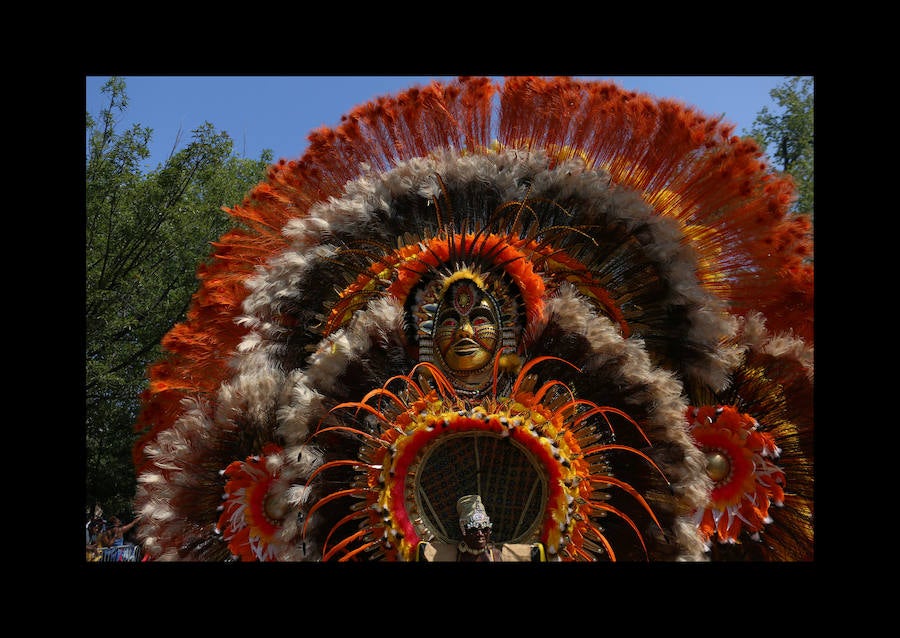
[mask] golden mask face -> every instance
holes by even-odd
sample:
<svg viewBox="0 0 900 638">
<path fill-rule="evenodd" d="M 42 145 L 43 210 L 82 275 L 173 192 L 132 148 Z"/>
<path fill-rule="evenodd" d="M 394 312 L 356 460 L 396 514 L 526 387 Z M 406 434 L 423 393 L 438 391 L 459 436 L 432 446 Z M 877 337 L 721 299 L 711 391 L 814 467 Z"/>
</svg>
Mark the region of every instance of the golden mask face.
<svg viewBox="0 0 900 638">
<path fill-rule="evenodd" d="M 497 348 L 500 331 L 500 319 L 492 300 L 470 280 L 461 280 L 451 285 L 441 302 L 435 321 L 434 342 L 435 348 L 441 359 L 452 372 L 463 373 L 476 371 L 490 364 Z"/>
</svg>

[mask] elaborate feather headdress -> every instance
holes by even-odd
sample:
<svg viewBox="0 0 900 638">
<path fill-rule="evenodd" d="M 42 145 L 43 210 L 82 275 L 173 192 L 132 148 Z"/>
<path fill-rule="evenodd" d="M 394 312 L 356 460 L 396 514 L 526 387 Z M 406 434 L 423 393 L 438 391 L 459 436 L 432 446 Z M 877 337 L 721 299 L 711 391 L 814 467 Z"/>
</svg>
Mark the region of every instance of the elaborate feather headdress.
<svg viewBox="0 0 900 638">
<path fill-rule="evenodd" d="M 418 541 L 459 539 L 457 499 L 479 493 L 492 522 L 494 542 L 542 542 L 552 560 L 804 560 L 812 557 L 812 278 L 810 225 L 806 217 L 790 214 L 793 183 L 769 170 L 754 142 L 732 136 L 733 127 L 676 102 L 625 91 L 612 83 L 514 76 L 499 86 L 484 78 L 462 78 L 377 99 L 352 110 L 337 127 L 317 130 L 299 161 L 281 161 L 231 214 L 237 226 L 215 242 L 213 259 L 197 271 L 201 284 L 187 318 L 165 337 L 166 358 L 151 367 L 135 450 L 144 552 L 154 560 L 255 561 L 412 560 Z M 481 348 L 490 357 L 474 365 L 455 363 L 445 344 L 462 324 L 472 325 L 462 358 Z"/>
</svg>

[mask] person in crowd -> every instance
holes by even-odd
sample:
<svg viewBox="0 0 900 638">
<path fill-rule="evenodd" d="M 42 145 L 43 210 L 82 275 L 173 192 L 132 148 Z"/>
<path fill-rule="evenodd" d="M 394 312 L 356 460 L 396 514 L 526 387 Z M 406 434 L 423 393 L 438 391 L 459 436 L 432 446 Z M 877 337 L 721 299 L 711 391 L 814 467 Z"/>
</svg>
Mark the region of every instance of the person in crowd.
<svg viewBox="0 0 900 638">
<path fill-rule="evenodd" d="M 125 536 L 137 523 L 140 519 L 139 516 L 127 524 L 122 524 L 121 520 L 116 516 L 112 516 L 109 520 L 108 528 L 111 530 L 110 546 L 120 546 L 125 544 Z"/>
<path fill-rule="evenodd" d="M 103 534 L 104 522 L 100 517 L 94 517 L 88 525 L 86 540 L 86 560 L 90 562 L 98 562 L 101 558 L 104 545 L 105 535 Z"/>
</svg>

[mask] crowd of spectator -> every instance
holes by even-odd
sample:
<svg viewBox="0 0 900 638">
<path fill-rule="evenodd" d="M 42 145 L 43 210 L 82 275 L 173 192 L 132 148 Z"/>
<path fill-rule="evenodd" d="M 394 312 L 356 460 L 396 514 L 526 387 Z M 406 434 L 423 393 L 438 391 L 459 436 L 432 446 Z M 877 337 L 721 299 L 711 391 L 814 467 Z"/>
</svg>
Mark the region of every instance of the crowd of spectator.
<svg viewBox="0 0 900 638">
<path fill-rule="evenodd" d="M 141 558 L 141 548 L 134 535 L 134 529 L 141 517 L 137 517 L 128 523 L 124 525 L 118 516 L 112 516 L 105 520 L 102 516 L 94 516 L 87 521 L 85 528 L 86 560 L 90 562 L 139 562 Z"/>
</svg>

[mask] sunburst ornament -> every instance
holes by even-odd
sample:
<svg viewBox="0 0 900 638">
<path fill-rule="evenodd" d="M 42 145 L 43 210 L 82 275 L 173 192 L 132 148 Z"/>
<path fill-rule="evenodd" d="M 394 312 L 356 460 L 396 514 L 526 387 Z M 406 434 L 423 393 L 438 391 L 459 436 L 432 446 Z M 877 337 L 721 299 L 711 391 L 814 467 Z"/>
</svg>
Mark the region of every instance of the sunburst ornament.
<svg viewBox="0 0 900 638">
<path fill-rule="evenodd" d="M 281 462 L 281 448 L 271 444 L 265 447 L 261 456 L 257 455 L 248 457 L 243 461 L 233 461 L 222 473 L 226 480 L 222 507 L 217 530 L 223 537 L 233 555 L 245 561 L 256 561 L 267 562 L 276 560 L 282 527 L 281 523 L 288 510 L 280 501 L 279 492 L 276 488 Z"/>
<path fill-rule="evenodd" d="M 551 380 L 535 390 L 530 368 L 553 357 L 534 358 L 523 367 L 508 397 L 497 396 L 496 374 L 500 356 L 495 361 L 492 398 L 474 406 L 458 395 L 445 375 L 434 365 L 424 362 L 402 379 L 403 389 L 398 395 L 385 388 L 369 393 L 363 401 L 337 405 L 331 412 L 362 411 L 378 420 L 377 432 L 341 425 L 321 429 L 320 433 L 339 431 L 366 438 L 358 459 L 333 460 L 320 466 L 310 477 L 310 483 L 337 468 L 351 466 L 359 472 L 354 488 L 332 493 L 312 505 L 309 516 L 333 500 L 354 497 L 364 499 L 361 505 L 334 525 L 323 548 L 323 560 L 354 560 L 366 552 L 390 560 L 413 561 L 418 543 L 441 534 L 454 539 L 455 526 L 440 518 L 439 510 L 451 508 L 469 475 L 449 465 L 442 468 L 440 482 L 452 488 L 444 504 L 438 490 L 425 490 L 430 459 L 440 455 L 439 449 L 467 438 L 473 443 L 479 437 L 492 440 L 491 458 L 477 468 L 475 487 L 486 492 L 496 533 L 517 540 L 536 540 L 544 545 L 550 560 L 616 560 L 616 550 L 603 531 L 612 517 L 634 531 L 633 539 L 648 556 L 641 529 L 628 514 L 607 503 L 609 489 L 617 488 L 633 497 L 657 527 L 662 528 L 646 499 L 631 485 L 610 475 L 607 455 L 624 452 L 642 459 L 653 472 L 664 473 L 648 455 L 633 447 L 616 444 L 612 421 L 620 416 L 649 443 L 638 424 L 621 411 L 575 398 L 563 383 Z M 533 520 L 518 521 L 514 530 L 504 518 L 502 505 L 488 487 L 491 481 L 505 481 L 504 493 L 526 495 L 512 511 L 529 512 L 529 501 L 542 504 L 533 510 Z M 336 531 L 357 522 L 359 530 L 328 546 Z M 528 460 L 517 469 L 508 470 L 516 457 Z M 534 467 L 529 475 L 522 478 L 529 463 Z M 438 389 L 427 390 L 433 382 Z"/>
<path fill-rule="evenodd" d="M 696 513 L 696 520 L 706 542 L 739 543 L 742 534 L 747 534 L 754 540 L 759 540 L 759 532 L 772 521 L 768 511 L 771 506 L 783 507 L 785 476 L 784 471 L 774 463 L 782 453 L 771 435 L 760 430 L 758 421 L 748 414 L 741 413 L 733 406 L 704 406 L 689 408 L 688 419 L 692 434 L 707 460 L 707 471 L 714 483 L 708 505 Z"/>
</svg>

